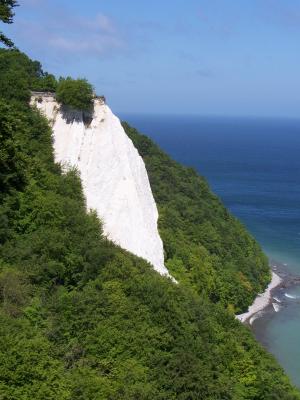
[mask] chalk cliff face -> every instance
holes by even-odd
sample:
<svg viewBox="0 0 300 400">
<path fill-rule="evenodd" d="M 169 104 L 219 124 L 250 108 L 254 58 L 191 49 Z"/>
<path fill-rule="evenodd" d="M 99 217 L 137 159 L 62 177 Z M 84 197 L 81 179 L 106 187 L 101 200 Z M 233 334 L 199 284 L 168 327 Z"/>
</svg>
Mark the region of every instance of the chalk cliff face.
<svg viewBox="0 0 300 400">
<path fill-rule="evenodd" d="M 125 249 L 149 261 L 159 273 L 169 275 L 164 264 L 163 245 L 157 229 L 158 211 L 153 197 L 144 163 L 133 144 L 124 131 L 119 120 L 101 99 L 94 99 L 94 114 L 87 119 L 82 112 L 73 110 L 63 110 L 52 95 L 33 95 L 31 101 L 51 121 L 53 132 L 55 159 L 67 167 L 74 166 L 79 170 L 88 209 L 95 209 L 103 224 L 104 233 L 113 241 Z"/>
</svg>

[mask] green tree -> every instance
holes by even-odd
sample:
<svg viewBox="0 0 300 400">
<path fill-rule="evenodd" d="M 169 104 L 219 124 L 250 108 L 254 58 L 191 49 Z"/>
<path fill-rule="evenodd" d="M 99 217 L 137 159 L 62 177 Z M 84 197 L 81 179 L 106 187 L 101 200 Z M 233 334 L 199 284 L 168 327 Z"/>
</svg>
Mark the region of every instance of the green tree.
<svg viewBox="0 0 300 400">
<path fill-rule="evenodd" d="M 0 21 L 5 22 L 3 23 L 11 24 L 13 21 L 14 12 L 13 14 L 13 8 L 17 6 L 17 1 L 15 0 L 0 0 Z M 13 47 L 14 45 L 12 41 L 8 38 L 0 31 L 0 42 L 4 43 L 5 45 L 9 47 Z"/>
<path fill-rule="evenodd" d="M 41 65 L 38 61 L 32 61 L 23 53 L 15 49 L 0 49 L 0 73 L 1 77 L 0 82 L 0 97 L 4 97 L 5 99 L 23 102 L 29 102 L 30 96 L 30 90 L 41 91 L 55 91 L 57 83 L 55 78 L 53 75 L 43 71 Z"/>
<path fill-rule="evenodd" d="M 26 165 L 26 157 L 22 150 L 22 145 L 16 133 L 20 128 L 20 124 L 17 118 L 12 118 L 12 113 L 14 114 L 12 110 L 4 101 L 0 99 L 0 187 L 1 185 L 0 199 L 8 192 L 13 189 L 20 189 L 25 185 L 26 179 L 26 175 L 25 171 Z"/>
<path fill-rule="evenodd" d="M 34 90 L 38 91 L 51 92 L 55 92 L 57 87 L 57 81 L 54 75 L 50 74 L 46 72 L 42 72 L 42 73 L 33 83 L 31 88 Z"/>
<path fill-rule="evenodd" d="M 93 94 L 93 88 L 91 84 L 85 79 L 73 79 L 70 77 L 65 78 L 60 78 L 57 87 L 56 91 L 56 95 L 57 101 L 69 107 L 76 109 L 87 111 L 91 110 L 92 106 Z"/>
</svg>

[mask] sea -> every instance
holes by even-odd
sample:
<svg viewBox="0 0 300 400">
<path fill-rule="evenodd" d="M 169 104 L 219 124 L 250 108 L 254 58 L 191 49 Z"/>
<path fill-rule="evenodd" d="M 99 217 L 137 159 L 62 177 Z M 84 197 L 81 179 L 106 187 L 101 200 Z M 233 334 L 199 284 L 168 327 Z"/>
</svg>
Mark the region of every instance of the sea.
<svg viewBox="0 0 300 400">
<path fill-rule="evenodd" d="M 176 160 L 188 166 L 192 166 L 207 179 L 212 189 L 235 216 L 240 219 L 259 242 L 273 264 L 278 264 L 283 272 L 291 276 L 300 277 L 300 119 L 211 117 L 195 116 L 154 115 L 137 115 L 121 114 L 121 118 L 151 138 L 164 150 Z M 277 359 L 296 386 L 300 387 L 300 286 L 295 285 L 280 289 L 276 295 L 275 305 L 267 310 L 253 322 L 252 329 L 257 338 Z"/>
</svg>

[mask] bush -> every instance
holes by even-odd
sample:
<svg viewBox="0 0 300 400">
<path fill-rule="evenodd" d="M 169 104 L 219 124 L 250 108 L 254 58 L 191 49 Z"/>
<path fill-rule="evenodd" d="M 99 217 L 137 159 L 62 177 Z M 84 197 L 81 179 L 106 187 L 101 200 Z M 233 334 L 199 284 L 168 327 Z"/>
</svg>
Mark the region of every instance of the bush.
<svg viewBox="0 0 300 400">
<path fill-rule="evenodd" d="M 57 101 L 63 104 L 72 108 L 88 111 L 92 108 L 93 92 L 93 88 L 91 84 L 85 79 L 77 79 L 75 80 L 69 77 L 65 78 L 60 78 L 57 86 L 56 95 Z"/>
</svg>

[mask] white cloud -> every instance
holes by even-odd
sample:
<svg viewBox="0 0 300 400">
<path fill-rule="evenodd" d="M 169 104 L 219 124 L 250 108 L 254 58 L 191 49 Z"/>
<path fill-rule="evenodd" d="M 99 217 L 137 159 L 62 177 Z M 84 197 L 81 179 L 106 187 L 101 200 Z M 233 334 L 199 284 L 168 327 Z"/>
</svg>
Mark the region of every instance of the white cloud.
<svg viewBox="0 0 300 400">
<path fill-rule="evenodd" d="M 67 57 L 75 54 L 79 55 L 88 53 L 92 56 L 110 57 L 126 49 L 126 44 L 114 21 L 108 16 L 102 13 L 97 14 L 91 18 L 86 18 L 74 15 L 67 9 L 55 10 L 46 6 L 43 12 L 43 7 L 33 8 L 38 14 L 38 18 L 34 18 L 34 23 L 28 19 L 19 19 L 14 26 L 17 35 L 16 40 L 18 44 L 18 38 L 30 44 L 33 49 L 44 51 L 46 49 L 57 57 L 66 59 Z M 29 2 L 39 2 L 39 0 L 22 0 Z"/>
<path fill-rule="evenodd" d="M 72 35 L 72 37 L 68 37 L 55 35 L 51 35 L 47 40 L 48 45 L 57 50 L 61 50 L 66 51 L 71 53 L 76 52 L 74 53 L 92 52 L 96 55 L 102 55 L 106 53 L 110 53 L 118 49 L 123 48 L 123 42 L 119 38 L 106 35 L 96 34 L 90 35 L 85 33 L 83 36 Z"/>
<path fill-rule="evenodd" d="M 97 23 L 98 23 L 101 30 L 106 33 L 111 34 L 115 33 L 116 31 L 113 21 L 108 17 L 102 14 L 98 14 L 96 18 Z"/>
</svg>

